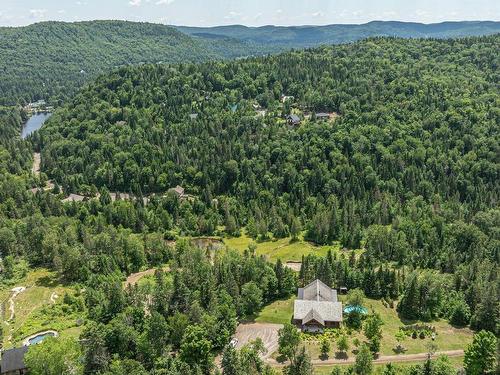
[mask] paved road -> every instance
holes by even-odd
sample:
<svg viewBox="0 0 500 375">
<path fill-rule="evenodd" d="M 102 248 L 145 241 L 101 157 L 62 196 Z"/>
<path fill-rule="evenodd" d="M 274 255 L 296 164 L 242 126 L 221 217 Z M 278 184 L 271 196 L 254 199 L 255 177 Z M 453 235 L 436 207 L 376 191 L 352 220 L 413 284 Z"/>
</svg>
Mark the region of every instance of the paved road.
<svg viewBox="0 0 500 375">
<path fill-rule="evenodd" d="M 388 363 L 393 362 L 391 363 L 409 362 L 422 360 L 423 361 L 427 359 L 428 353 L 419 353 L 415 354 L 389 355 L 384 356 L 380 356 L 372 362 L 381 364 Z M 311 360 L 314 366 L 325 366 L 343 364 L 351 364 L 355 362 L 355 358 L 356 357 L 352 356 L 346 359 L 338 359 L 332 358 L 325 360 L 315 359 Z M 464 355 L 464 350 L 451 350 L 449 351 L 444 351 L 436 352 L 433 357 L 444 355 L 451 357 L 460 357 Z M 271 358 L 267 358 L 267 362 L 273 366 L 280 367 L 285 365 L 285 363 L 278 363 L 275 359 Z"/>
</svg>

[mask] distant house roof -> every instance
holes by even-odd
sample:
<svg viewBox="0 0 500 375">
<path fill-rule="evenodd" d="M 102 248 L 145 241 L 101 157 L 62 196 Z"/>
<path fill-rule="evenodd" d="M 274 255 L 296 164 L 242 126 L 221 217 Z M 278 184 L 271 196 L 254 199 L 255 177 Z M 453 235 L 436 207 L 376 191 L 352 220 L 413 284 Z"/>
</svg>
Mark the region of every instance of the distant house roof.
<svg viewBox="0 0 500 375">
<path fill-rule="evenodd" d="M 321 301 L 338 302 L 337 291 L 329 287 L 324 283 L 318 279 L 309 284 L 303 288 L 298 288 L 298 299 L 302 300 L 315 301 Z"/>
<path fill-rule="evenodd" d="M 330 114 L 329 113 L 325 113 L 321 112 L 320 113 L 316 113 L 316 118 L 321 119 L 326 119 L 330 118 Z"/>
<path fill-rule="evenodd" d="M 281 95 L 281 102 L 284 103 L 288 100 L 293 100 L 295 99 L 294 96 Z"/>
<path fill-rule="evenodd" d="M 4 351 L 1 358 L 0 373 L 3 374 L 15 371 L 26 369 L 26 366 L 24 362 L 24 356 L 28 349 L 27 345 L 22 347 L 10 349 Z"/>
<path fill-rule="evenodd" d="M 194 120 L 198 118 L 198 113 L 191 113 L 189 116 L 191 120 Z"/>
<path fill-rule="evenodd" d="M 126 193 L 114 192 L 112 192 L 108 194 L 110 194 L 111 200 L 113 202 L 119 199 L 124 200 L 130 200 L 131 198 L 130 194 Z"/>
<path fill-rule="evenodd" d="M 66 198 L 61 201 L 64 202 L 80 202 L 86 199 L 86 197 L 81 195 L 75 194 L 71 194 Z"/>
<path fill-rule="evenodd" d="M 298 116 L 294 114 L 290 114 L 292 115 L 288 115 L 287 118 L 288 121 L 293 124 L 297 124 L 300 123 L 300 119 L 299 116 Z"/>
<path fill-rule="evenodd" d="M 181 186 L 177 185 L 175 188 L 169 189 L 174 192 L 180 196 L 184 196 L 185 190 Z"/>
<path fill-rule="evenodd" d="M 343 319 L 342 302 L 316 301 L 302 300 L 298 299 L 294 301 L 294 314 L 293 319 L 302 321 L 302 324 L 306 324 L 312 320 L 315 320 L 324 326 L 324 322 L 341 322 Z"/>
</svg>

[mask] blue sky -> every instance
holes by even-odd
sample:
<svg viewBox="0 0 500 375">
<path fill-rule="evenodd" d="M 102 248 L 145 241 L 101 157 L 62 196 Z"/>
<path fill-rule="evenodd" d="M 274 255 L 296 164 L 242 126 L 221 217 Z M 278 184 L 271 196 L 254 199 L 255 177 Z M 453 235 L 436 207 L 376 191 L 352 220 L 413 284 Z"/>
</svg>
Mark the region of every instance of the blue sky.
<svg viewBox="0 0 500 375">
<path fill-rule="evenodd" d="M 290 25 L 346 23 L 363 23 L 375 20 L 394 20 L 430 23 L 448 20 L 500 20 L 500 0 L 308 0 L 77 0 L 0 0 L 0 26 L 15 26 L 50 20 L 73 21 L 101 19 L 121 19 L 180 25 L 205 26 L 236 24 L 255 26 L 271 24 L 278 25 Z"/>
</svg>

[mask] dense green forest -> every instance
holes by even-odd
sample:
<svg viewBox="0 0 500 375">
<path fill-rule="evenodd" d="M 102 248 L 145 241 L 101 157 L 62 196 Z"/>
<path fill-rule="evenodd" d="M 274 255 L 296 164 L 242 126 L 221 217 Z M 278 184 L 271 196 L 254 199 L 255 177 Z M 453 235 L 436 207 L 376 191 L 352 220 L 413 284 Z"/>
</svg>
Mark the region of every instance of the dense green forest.
<svg viewBox="0 0 500 375">
<path fill-rule="evenodd" d="M 43 99 L 50 100 L 55 104 L 72 94 L 81 86 L 98 75 L 123 65 L 146 63 L 198 61 L 245 56 L 260 50 L 251 43 L 242 42 L 223 37 L 215 41 L 189 37 L 171 27 L 157 24 L 116 21 L 93 21 L 76 23 L 46 22 L 15 28 L 0 27 L 0 104 L 14 104 L 19 101 L 23 103 Z"/>
<path fill-rule="evenodd" d="M 454 271 L 459 264 L 477 259 L 498 260 L 498 244 L 492 236 L 498 198 L 498 99 L 496 83 L 498 37 L 455 41 L 404 41 L 396 39 L 373 39 L 354 45 L 289 53 L 275 57 L 250 59 L 240 62 L 125 68 L 99 79 L 54 115 L 40 134 L 44 172 L 61 183 L 67 192 L 83 192 L 105 188 L 142 194 L 161 193 L 180 183 L 209 209 L 215 197 L 234 231 L 245 224 L 253 236 L 286 236 L 293 227 L 303 223 L 311 240 L 326 244 L 338 238 L 346 248 L 359 248 L 366 227 L 367 243 L 378 258 Z M 279 98 L 282 93 L 295 96 L 297 107 L 317 111 L 337 111 L 341 116 L 333 125 L 313 120 L 295 129 L 286 126 L 280 118 L 291 106 L 280 107 Z M 266 118 L 256 117 L 251 104 L 258 103 L 269 110 Z M 459 240 L 466 232 L 472 237 L 467 241 Z M 196 120 L 189 120 L 192 112 L 200 114 Z M 465 247 L 455 252 L 455 242 Z"/>
<path fill-rule="evenodd" d="M 27 360 L 34 373 L 46 373 L 48 364 L 75 374 L 206 374 L 218 370 L 213 358 L 222 353 L 220 366 L 225 374 L 275 374 L 259 357 L 263 349 L 258 341 L 238 351 L 227 345 L 238 324 L 271 302 L 294 295 L 296 288 L 318 278 L 332 286 L 344 285 L 391 304 L 395 300 L 402 319 L 430 321 L 442 317 L 456 326 L 482 330 L 466 355 L 467 370 L 478 365 L 479 348 L 492 347 L 499 328 L 500 211 L 498 207 L 500 97 L 498 91 L 499 36 L 446 40 L 406 40 L 394 38 L 374 38 L 348 45 L 319 48 L 236 61 L 128 66 L 98 77 L 56 111 L 43 128 L 25 141 L 18 138 L 22 112 L 4 107 L 0 112 L 0 153 L 3 157 L 0 166 L 0 253 L 2 260 L 1 284 L 13 285 L 25 268 L 47 267 L 64 281 L 85 291 L 64 297 L 64 311 L 85 310 L 86 319 L 79 341 L 60 340 L 30 349 Z M 195 236 L 239 237 L 244 231 L 257 242 L 277 238 L 304 236 L 311 243 L 330 245 L 340 243 L 341 251 L 303 257 L 299 274 L 256 254 L 254 245 L 241 252 L 200 249 L 189 240 Z M 311 375 L 310 359 L 295 347 L 290 354 L 293 360 L 284 369 L 286 374 Z M 430 359 L 425 365 L 411 366 L 406 374 L 452 375 L 453 367 Z M 158 268 L 151 283 L 123 288 L 123 276 L 152 267 Z M 42 153 L 42 172 L 39 176 L 29 173 L 32 148 Z M 362 357 L 370 351 L 362 345 L 355 365 L 345 373 L 370 374 L 361 367 Z M 70 192 L 88 196 L 84 202 L 62 202 Z M 284 118 L 292 112 L 301 118 L 301 125 L 289 125 Z M 111 192 L 127 192 L 138 199 L 111 199 Z M 323 122 L 316 115 L 321 112 L 334 112 L 339 116 Z M 48 178 L 55 182 L 54 188 L 32 192 L 29 188 L 45 186 Z M 361 328 L 351 315 L 345 320 L 350 330 Z M 180 196 L 170 189 L 180 184 L 189 196 Z M 377 353 L 376 340 L 370 340 L 371 350 Z M 378 325 L 375 313 L 366 320 Z M 479 374 L 486 365 L 469 373 Z"/>
<path fill-rule="evenodd" d="M 218 28 L 203 28 L 173 27 L 157 24 L 116 21 L 90 21 L 73 23 L 55 22 L 43 22 L 18 28 L 0 27 L 0 105 L 33 102 L 43 98 L 57 105 L 69 97 L 86 82 L 90 81 L 98 75 L 124 65 L 161 62 L 176 63 L 227 59 L 280 52 L 288 49 L 349 42 L 372 36 L 429 37 L 454 37 L 476 35 L 486 35 L 500 32 L 499 22 L 462 22 L 427 25 L 398 22 L 374 22 L 362 25 L 339 25 L 303 27 L 278 27 L 248 28 L 241 26 L 233 26 Z"/>
</svg>

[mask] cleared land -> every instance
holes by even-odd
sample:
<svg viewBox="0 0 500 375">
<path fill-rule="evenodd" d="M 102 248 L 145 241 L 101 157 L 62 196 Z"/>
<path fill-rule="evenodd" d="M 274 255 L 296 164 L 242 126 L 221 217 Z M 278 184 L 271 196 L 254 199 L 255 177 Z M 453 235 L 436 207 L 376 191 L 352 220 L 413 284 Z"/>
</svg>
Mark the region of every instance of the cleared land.
<svg viewBox="0 0 500 375">
<path fill-rule="evenodd" d="M 431 338 L 419 339 L 421 338 L 414 339 L 407 337 L 403 343 L 406 350 L 404 353 L 396 354 L 393 349 L 397 343 L 395 336 L 401 326 L 418 322 L 409 322 L 401 320 L 394 308 L 389 308 L 384 306 L 381 301 L 372 299 L 365 299 L 365 306 L 369 309 L 379 313 L 384 323 L 382 327 L 383 336 L 381 344 L 380 356 L 394 356 L 397 358 L 408 355 L 420 355 L 428 352 L 428 346 L 431 342 L 437 346 L 438 351 L 453 351 L 454 355 L 463 355 L 463 349 L 472 341 L 473 333 L 469 328 L 457 328 L 452 326 L 446 321 L 442 319 L 428 323 L 435 327 L 437 334 L 433 342 Z M 269 305 L 264 307 L 256 316 L 254 321 L 261 323 L 275 323 L 283 324 L 290 321 L 293 313 L 293 303 L 295 296 L 289 299 L 276 301 Z M 314 362 L 322 363 L 319 358 L 320 352 L 319 337 L 311 335 L 304 335 L 305 340 L 304 343 Z M 362 332 L 352 331 L 348 334 L 349 340 L 350 350 L 348 358 L 354 358 L 352 351 L 354 348 L 353 341 L 356 337 L 362 342 L 366 340 Z M 334 357 L 336 350 L 336 344 L 332 339 L 332 350 L 329 356 Z M 409 356 L 406 360 L 413 360 Z"/>
<path fill-rule="evenodd" d="M 53 294 L 62 296 L 66 293 L 74 294 L 75 290 L 64 285 L 57 278 L 55 273 L 44 269 L 37 269 L 28 273 L 22 280 L 18 280 L 15 285 L 2 286 L 0 294 L 4 301 L 3 306 L 9 306 L 8 300 L 12 287 L 21 285 L 27 287 L 24 291 L 18 294 L 13 301 L 14 317 L 7 322 L 3 322 L 3 347 L 8 348 L 19 345 L 24 338 L 35 333 L 51 329 L 56 331 L 62 336 L 78 336 L 81 329 L 77 324 L 77 319 L 84 319 L 84 312 L 74 312 L 62 308 L 62 304 L 58 300 L 54 302 Z M 4 317 L 9 318 L 10 312 L 4 310 Z"/>
<path fill-rule="evenodd" d="M 325 256 L 330 248 L 333 251 L 340 251 L 340 246 L 337 244 L 330 246 L 316 246 L 306 241 L 300 239 L 297 241 L 292 242 L 290 237 L 286 238 L 261 242 L 256 242 L 244 233 L 241 237 L 228 238 L 224 239 L 224 242 L 228 248 L 234 249 L 243 252 L 250 244 L 254 243 L 257 247 L 256 252 L 259 255 L 265 255 L 269 260 L 275 262 L 278 258 L 285 262 L 290 261 L 300 262 L 303 255 L 314 254 L 318 256 Z"/>
<path fill-rule="evenodd" d="M 259 338 L 262 339 L 264 346 L 267 351 L 263 356 L 263 358 L 267 358 L 273 354 L 278 348 L 278 331 L 282 328 L 282 324 L 258 323 L 245 323 L 238 326 L 234 336 L 238 341 L 236 348 L 240 348 L 244 345 Z"/>
<path fill-rule="evenodd" d="M 128 286 L 137 284 L 141 279 L 147 276 L 152 276 L 158 268 L 152 268 L 147 270 L 135 273 L 132 274 L 128 276 L 124 284 L 124 288 L 128 287 Z M 166 266 L 162 269 L 166 272 L 167 272 L 171 269 L 167 266 Z"/>
</svg>

